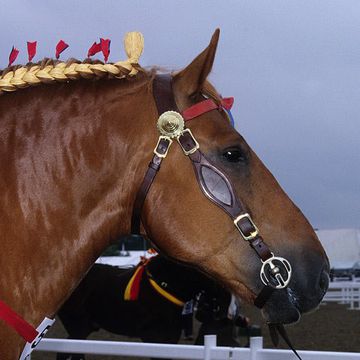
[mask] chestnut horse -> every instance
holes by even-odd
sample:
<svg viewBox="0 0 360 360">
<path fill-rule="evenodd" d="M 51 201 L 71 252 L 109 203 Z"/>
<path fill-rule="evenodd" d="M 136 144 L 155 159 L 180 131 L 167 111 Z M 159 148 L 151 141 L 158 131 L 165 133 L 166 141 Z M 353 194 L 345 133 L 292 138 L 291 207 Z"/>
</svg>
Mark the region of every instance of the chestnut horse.
<svg viewBox="0 0 360 360">
<path fill-rule="evenodd" d="M 0 299 L 36 328 L 45 316 L 52 317 L 105 248 L 117 238 L 130 232 L 130 220 L 137 192 L 141 185 L 159 135 L 155 125 L 159 115 L 153 91 L 154 72 L 139 71 L 138 75 L 124 79 L 75 80 L 24 89 L 0 96 L 0 160 L 1 171 L 0 224 L 1 242 L 0 265 Z M 318 306 L 328 286 L 328 259 L 312 227 L 238 132 L 231 126 L 222 110 L 216 108 L 189 121 L 188 126 L 198 142 L 203 155 L 225 174 L 233 189 L 256 224 L 268 248 L 277 256 L 285 257 L 292 266 L 291 280 L 287 286 L 272 293 L 262 310 L 266 321 L 273 323 L 291 323 L 297 321 L 301 314 Z M 203 195 L 190 160 L 175 142 L 170 150 L 147 196 L 141 215 L 142 224 L 148 236 L 162 252 L 179 261 L 191 264 L 218 281 L 239 297 L 251 303 L 265 287 L 259 276 L 261 261 L 249 244 L 261 251 L 264 242 L 246 241 L 236 228 L 232 218 Z M 183 70 L 172 76 L 174 99 L 180 112 L 208 98 L 218 102 L 220 97 L 206 79 L 212 68 L 219 36 L 219 29 L 214 34 L 208 47 Z M 0 356 L 2 360 L 17 360 L 25 342 L 9 325 L 0 320 Z M 0 80 L 8 76 L 10 69 L 3 72 Z"/>
</svg>

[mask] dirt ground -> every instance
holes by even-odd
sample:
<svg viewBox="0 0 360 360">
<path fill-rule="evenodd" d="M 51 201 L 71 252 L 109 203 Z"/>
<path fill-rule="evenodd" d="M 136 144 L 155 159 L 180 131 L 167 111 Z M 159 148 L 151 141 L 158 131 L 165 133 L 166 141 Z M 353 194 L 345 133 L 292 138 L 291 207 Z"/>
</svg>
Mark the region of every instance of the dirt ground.
<svg viewBox="0 0 360 360">
<path fill-rule="evenodd" d="M 296 349 L 303 350 L 344 351 L 351 352 L 360 352 L 360 310 L 348 310 L 347 305 L 331 304 L 321 305 L 319 310 L 303 317 L 301 321 L 297 324 L 287 327 L 288 333 Z M 262 323 L 261 316 L 258 310 L 254 308 L 244 307 L 244 313 L 251 318 L 252 324 L 260 325 L 264 339 L 264 347 L 269 348 L 273 348 L 266 325 Z M 140 341 L 135 339 L 130 339 L 126 337 L 111 334 L 101 330 L 100 332 L 92 334 L 91 339 L 98 340 L 127 341 Z M 66 333 L 58 319 L 46 337 L 66 338 Z M 56 353 L 35 352 L 32 356 L 32 360 L 56 360 Z M 135 358 L 117 357 L 93 355 L 87 355 L 87 360 L 98 360 L 137 359 Z M 286 344 L 281 341 L 279 348 L 287 348 Z M 189 344 L 192 342 L 183 340 L 180 342 Z M 245 339 L 240 339 L 243 344 Z M 196 329 L 199 324 L 195 324 Z"/>
</svg>

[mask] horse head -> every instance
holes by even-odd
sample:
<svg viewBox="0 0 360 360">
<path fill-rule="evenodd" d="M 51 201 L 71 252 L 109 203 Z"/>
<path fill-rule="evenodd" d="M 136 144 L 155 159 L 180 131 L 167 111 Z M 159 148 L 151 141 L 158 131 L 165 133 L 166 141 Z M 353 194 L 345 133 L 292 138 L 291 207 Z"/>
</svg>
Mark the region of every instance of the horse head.
<svg viewBox="0 0 360 360">
<path fill-rule="evenodd" d="M 193 166 L 196 159 L 191 161 L 184 154 L 181 143 L 172 146 L 161 166 L 161 170 L 148 195 L 142 216 L 144 226 L 148 234 L 162 251 L 183 262 L 194 264 L 202 271 L 221 282 L 240 298 L 253 302 L 264 287 L 264 261 L 280 273 L 280 282 L 287 282 L 271 293 L 263 308 L 263 313 L 268 323 L 291 323 L 297 321 L 301 314 L 318 306 L 328 287 L 329 262 L 326 255 L 311 225 L 282 189 L 276 180 L 239 133 L 230 124 L 221 106 L 210 111 L 204 111 L 186 123 L 191 132 L 190 142 L 197 142 L 207 164 L 206 171 L 200 170 L 194 173 Z M 218 29 L 214 34 L 208 47 L 183 70 L 173 75 L 172 80 L 173 93 L 178 111 L 183 114 L 190 108 L 210 98 L 216 103 L 221 102 L 221 98 L 213 87 L 206 80 L 214 61 L 219 35 Z M 218 206 L 216 198 L 229 197 L 221 202 L 238 200 L 246 214 L 235 221 L 244 220 L 244 227 L 250 227 L 250 236 L 245 236 L 246 229 L 233 225 L 235 219 Z M 261 257 L 261 246 L 272 256 Z M 259 232 L 261 237 L 256 244 L 251 240 L 258 237 Z"/>
<path fill-rule="evenodd" d="M 290 323 L 319 304 L 328 286 L 328 259 L 311 226 L 242 137 L 229 123 L 225 109 L 232 104 L 223 100 L 206 79 L 212 68 L 219 35 L 217 30 L 208 47 L 183 70 L 170 77 L 163 78 L 136 65 L 142 49 L 130 43 L 127 61 L 111 64 L 71 61 L 65 63 L 48 60 L 35 64 L 11 67 L 0 72 L 1 192 L 1 215 L 2 251 L 0 255 L 2 300 L 33 325 L 39 324 L 45 315 L 52 316 L 104 249 L 114 240 L 129 233 L 131 213 L 141 213 L 141 220 L 147 234 L 157 247 L 170 257 L 192 265 L 224 285 L 239 297 L 251 302 L 262 298 L 264 317 L 271 323 Z M 24 341 L 5 324 L 0 323 L 0 336 L 6 343 L 0 342 L 0 352 L 5 360 L 18 358 Z M 137 38 L 142 45 L 142 36 L 131 33 L 129 39 Z M 147 165 L 155 146 L 155 153 L 147 171 Z M 32 86 L 51 82 L 58 85 Z M 190 119 L 184 129 L 183 118 Z M 147 197 L 139 195 L 139 187 Z M 99 80 L 90 82 L 88 78 Z"/>
</svg>

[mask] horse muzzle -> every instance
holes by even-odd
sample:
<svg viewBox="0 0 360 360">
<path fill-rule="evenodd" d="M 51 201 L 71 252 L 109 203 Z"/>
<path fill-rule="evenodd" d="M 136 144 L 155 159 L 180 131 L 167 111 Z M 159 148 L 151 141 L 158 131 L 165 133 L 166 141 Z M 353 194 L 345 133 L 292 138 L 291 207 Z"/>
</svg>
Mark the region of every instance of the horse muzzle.
<svg viewBox="0 0 360 360">
<path fill-rule="evenodd" d="M 290 261 L 293 266 L 292 276 L 288 286 L 282 289 L 274 291 L 266 303 L 263 309 L 263 315 L 268 323 L 283 324 L 295 323 L 300 319 L 301 315 L 317 308 L 324 296 L 329 286 L 329 265 L 327 260 L 315 254 L 311 254 L 306 260 L 298 261 L 289 256 Z"/>
</svg>

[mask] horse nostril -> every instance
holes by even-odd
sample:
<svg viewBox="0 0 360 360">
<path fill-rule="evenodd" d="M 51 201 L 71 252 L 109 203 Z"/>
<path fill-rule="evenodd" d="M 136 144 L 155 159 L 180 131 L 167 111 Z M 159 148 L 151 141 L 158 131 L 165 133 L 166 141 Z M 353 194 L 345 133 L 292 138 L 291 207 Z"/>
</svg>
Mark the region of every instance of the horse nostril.
<svg viewBox="0 0 360 360">
<path fill-rule="evenodd" d="M 323 293 L 325 293 L 327 291 L 329 284 L 329 273 L 325 270 L 323 270 L 320 276 L 319 285 L 320 288 Z"/>
</svg>

